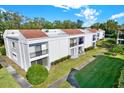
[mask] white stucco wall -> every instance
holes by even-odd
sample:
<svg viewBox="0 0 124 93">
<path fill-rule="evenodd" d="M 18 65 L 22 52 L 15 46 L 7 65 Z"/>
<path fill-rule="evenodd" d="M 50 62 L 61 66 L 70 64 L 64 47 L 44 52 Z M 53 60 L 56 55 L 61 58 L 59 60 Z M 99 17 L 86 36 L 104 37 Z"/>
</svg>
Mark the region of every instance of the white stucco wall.
<svg viewBox="0 0 124 93">
<path fill-rule="evenodd" d="M 6 51 L 6 55 L 17 64 L 22 68 L 22 69 L 27 70 L 28 64 L 29 63 L 27 51 L 28 51 L 26 41 L 22 35 L 20 34 L 19 30 L 6 30 L 4 34 L 4 39 Z M 15 48 L 13 48 L 12 43 L 13 41 L 15 44 Z M 13 55 L 13 54 L 17 56 L 15 58 Z"/>
<path fill-rule="evenodd" d="M 100 34 L 99 39 L 103 39 L 104 37 L 105 31 L 100 29 L 99 32 L 99 36 Z"/>
<path fill-rule="evenodd" d="M 93 34 L 92 33 L 89 33 L 85 34 L 84 47 L 85 48 L 87 48 L 92 46 L 92 41 L 93 43 L 92 39 L 93 41 Z"/>
<path fill-rule="evenodd" d="M 49 38 L 48 44 L 49 50 L 49 58 L 50 62 L 54 62 L 56 60 L 66 56 L 69 55 L 69 41 L 68 37 L 58 37 L 54 38 Z"/>
</svg>

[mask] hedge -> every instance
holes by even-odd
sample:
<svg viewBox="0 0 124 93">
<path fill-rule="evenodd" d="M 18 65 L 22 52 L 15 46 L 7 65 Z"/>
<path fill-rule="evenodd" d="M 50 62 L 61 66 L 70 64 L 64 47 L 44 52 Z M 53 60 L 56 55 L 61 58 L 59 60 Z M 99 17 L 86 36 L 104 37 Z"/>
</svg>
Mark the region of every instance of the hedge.
<svg viewBox="0 0 124 93">
<path fill-rule="evenodd" d="M 67 56 L 66 56 L 53 62 L 52 61 L 52 65 L 56 65 L 58 63 L 65 61 L 65 60 L 70 58 L 70 55 L 69 55 Z"/>
<path fill-rule="evenodd" d="M 27 79 L 31 84 L 35 85 L 40 84 L 45 81 L 48 76 L 48 71 L 43 65 L 37 64 L 33 64 L 28 70 L 26 75 Z"/>
<path fill-rule="evenodd" d="M 94 49 L 94 47 L 89 47 L 84 50 L 87 51 Z"/>
</svg>

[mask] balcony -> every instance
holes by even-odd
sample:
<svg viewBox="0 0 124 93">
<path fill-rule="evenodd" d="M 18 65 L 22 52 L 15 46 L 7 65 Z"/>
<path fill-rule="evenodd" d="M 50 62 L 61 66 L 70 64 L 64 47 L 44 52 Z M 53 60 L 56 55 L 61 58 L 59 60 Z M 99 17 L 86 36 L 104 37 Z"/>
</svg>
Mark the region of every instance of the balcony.
<svg viewBox="0 0 124 93">
<path fill-rule="evenodd" d="M 78 44 L 76 43 L 70 43 L 70 47 L 76 46 Z"/>
<path fill-rule="evenodd" d="M 124 39 L 124 34 L 119 34 L 119 38 L 122 39 Z"/>
<path fill-rule="evenodd" d="M 30 54 L 30 58 L 35 58 L 33 57 L 41 56 L 47 54 L 48 54 L 48 49 L 46 50 L 39 51 L 31 53 Z"/>
</svg>

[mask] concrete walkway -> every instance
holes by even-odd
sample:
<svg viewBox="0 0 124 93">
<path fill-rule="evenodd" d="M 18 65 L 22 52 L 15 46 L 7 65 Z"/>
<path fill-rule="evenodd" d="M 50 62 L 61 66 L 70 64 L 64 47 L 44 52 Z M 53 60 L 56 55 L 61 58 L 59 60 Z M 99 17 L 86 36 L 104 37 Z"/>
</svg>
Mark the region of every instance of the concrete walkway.
<svg viewBox="0 0 124 93">
<path fill-rule="evenodd" d="M 68 74 L 66 75 L 60 79 L 58 80 L 57 80 L 47 87 L 50 88 L 57 88 L 62 82 L 63 84 L 64 80 L 65 82 L 68 76 Z"/>
<path fill-rule="evenodd" d="M 29 83 L 28 82 L 28 81 L 22 77 L 22 76 L 18 74 L 14 68 L 10 65 L 9 64 L 5 64 L 4 60 L 0 58 L 0 64 L 1 64 L 6 67 L 7 71 L 12 75 L 17 82 L 18 84 L 19 82 L 19 85 L 23 88 L 31 88 L 33 86 Z"/>
<path fill-rule="evenodd" d="M 61 78 L 62 79 L 57 80 L 47 87 L 50 88 L 56 88 L 62 83 L 67 80 L 68 77 L 70 73 L 68 73 L 68 74 Z M 78 67 L 77 67 L 74 69 L 80 70 L 81 69 L 90 63 L 94 60 L 96 59 L 93 57 L 87 61 L 83 63 Z M 78 85 L 74 86 L 73 84 L 72 87 L 80 87 Z M 72 78 L 73 78 L 73 77 L 69 77 Z M 72 76 L 72 74 L 70 75 Z M 70 81 L 71 81 L 71 80 L 70 79 Z M 75 81 L 74 80 L 74 82 L 75 82 Z"/>
<path fill-rule="evenodd" d="M 90 63 L 94 61 L 92 60 L 95 60 L 95 57 L 90 58 L 88 61 L 87 61 L 82 64 L 78 67 L 77 67 L 74 69 L 80 70 Z"/>
<path fill-rule="evenodd" d="M 27 80 L 26 80 L 16 72 L 14 68 L 10 65 L 6 68 L 7 70 L 14 78 L 20 85 L 22 88 L 31 88 L 32 87 L 31 84 L 29 84 Z"/>
</svg>

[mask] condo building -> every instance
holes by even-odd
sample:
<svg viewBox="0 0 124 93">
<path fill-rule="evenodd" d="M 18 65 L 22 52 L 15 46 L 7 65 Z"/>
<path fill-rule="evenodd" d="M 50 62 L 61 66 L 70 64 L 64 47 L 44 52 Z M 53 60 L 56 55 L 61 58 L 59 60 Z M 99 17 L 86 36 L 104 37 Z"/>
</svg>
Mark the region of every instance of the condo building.
<svg viewBox="0 0 124 93">
<path fill-rule="evenodd" d="M 51 64 L 57 60 L 67 56 L 69 56 L 73 59 L 74 58 L 80 57 L 78 56 L 85 54 L 85 48 L 92 47 L 96 48 L 96 42 L 99 40 L 104 38 L 105 36 L 105 31 L 100 29 L 98 30 L 88 28 L 90 29 L 41 29 L 43 30 L 37 29 L 18 30 L 5 30 L 3 37 L 4 39 L 6 51 L 6 55 L 23 69 L 26 71 L 27 71 L 29 67 L 33 64 L 41 64 L 43 65 L 49 70 L 51 66 Z"/>
</svg>

